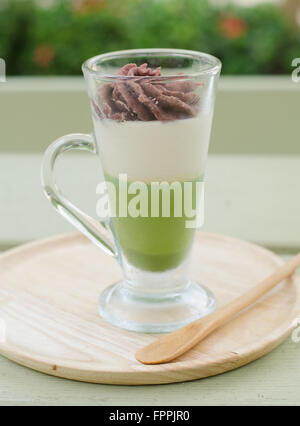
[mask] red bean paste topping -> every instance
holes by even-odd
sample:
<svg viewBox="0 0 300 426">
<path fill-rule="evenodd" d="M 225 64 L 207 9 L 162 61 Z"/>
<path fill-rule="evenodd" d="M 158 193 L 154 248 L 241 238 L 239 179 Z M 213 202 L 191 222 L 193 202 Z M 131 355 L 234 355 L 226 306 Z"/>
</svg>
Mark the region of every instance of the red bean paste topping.
<svg viewBox="0 0 300 426">
<path fill-rule="evenodd" d="M 199 95 L 193 91 L 200 84 L 190 81 L 175 81 L 164 84 L 156 79 L 151 77 L 156 77 L 161 76 L 161 67 L 154 69 L 149 68 L 146 62 L 139 66 L 130 63 L 124 66 L 118 71 L 118 75 L 125 76 L 137 77 L 137 79 L 116 79 L 115 83 L 102 85 L 99 89 L 99 102 L 101 109 L 93 103 L 95 109 L 98 115 L 102 118 L 106 118 L 118 121 L 151 121 L 155 120 L 164 121 L 169 121 L 193 117 L 198 113 Z M 139 78 L 141 77 L 148 77 L 150 78 Z"/>
</svg>

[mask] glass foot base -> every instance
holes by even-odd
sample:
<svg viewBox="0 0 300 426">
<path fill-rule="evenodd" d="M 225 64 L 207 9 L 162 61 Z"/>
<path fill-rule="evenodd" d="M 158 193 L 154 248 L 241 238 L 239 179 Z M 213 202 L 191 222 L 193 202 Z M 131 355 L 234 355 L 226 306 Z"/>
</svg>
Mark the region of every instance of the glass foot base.
<svg viewBox="0 0 300 426">
<path fill-rule="evenodd" d="M 152 333 L 161 333 L 173 331 L 193 321 L 214 311 L 216 306 L 215 299 L 212 293 L 204 287 L 194 282 L 192 282 L 179 292 L 173 293 L 155 295 L 143 294 L 134 292 L 126 287 L 122 281 L 109 287 L 101 294 L 99 301 L 99 311 L 101 316 L 110 323 L 121 328 L 137 332 Z"/>
</svg>

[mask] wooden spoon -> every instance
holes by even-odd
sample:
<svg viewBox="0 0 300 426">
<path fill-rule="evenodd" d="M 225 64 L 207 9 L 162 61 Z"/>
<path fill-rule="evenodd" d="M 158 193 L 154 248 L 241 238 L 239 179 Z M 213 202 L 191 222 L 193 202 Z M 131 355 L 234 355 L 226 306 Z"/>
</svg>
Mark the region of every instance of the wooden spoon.
<svg viewBox="0 0 300 426">
<path fill-rule="evenodd" d="M 136 359 L 142 363 L 147 364 L 156 364 L 165 363 L 173 360 L 191 349 L 216 329 L 224 324 L 235 315 L 247 307 L 255 302 L 263 296 L 279 283 L 290 276 L 300 265 L 300 252 L 294 259 L 280 267 L 271 275 L 256 286 L 248 291 L 237 299 L 212 313 L 189 324 L 173 332 L 155 340 L 138 351 L 135 355 Z"/>
</svg>

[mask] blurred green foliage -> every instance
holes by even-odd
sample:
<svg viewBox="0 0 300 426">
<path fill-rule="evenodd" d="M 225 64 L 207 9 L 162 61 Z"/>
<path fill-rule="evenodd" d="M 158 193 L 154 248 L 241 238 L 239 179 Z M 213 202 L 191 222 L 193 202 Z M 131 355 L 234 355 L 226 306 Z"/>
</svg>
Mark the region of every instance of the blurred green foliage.
<svg viewBox="0 0 300 426">
<path fill-rule="evenodd" d="M 233 6 L 222 8 L 215 7 L 207 0 L 97 0 L 86 2 L 85 7 L 75 7 L 71 0 L 56 1 L 50 8 L 38 7 L 36 3 L 29 0 L 11 0 L 0 7 L 0 57 L 6 59 L 8 74 L 13 75 L 39 74 L 46 75 L 56 74 L 65 75 L 79 74 L 81 70 L 81 63 L 89 57 L 108 51 L 147 47 L 170 47 L 204 51 L 219 57 L 223 63 L 223 74 L 269 74 L 290 73 L 292 59 L 296 56 L 300 56 L 300 30 L 289 21 L 281 9 L 274 5 L 266 4 L 250 7 L 241 7 Z"/>
</svg>

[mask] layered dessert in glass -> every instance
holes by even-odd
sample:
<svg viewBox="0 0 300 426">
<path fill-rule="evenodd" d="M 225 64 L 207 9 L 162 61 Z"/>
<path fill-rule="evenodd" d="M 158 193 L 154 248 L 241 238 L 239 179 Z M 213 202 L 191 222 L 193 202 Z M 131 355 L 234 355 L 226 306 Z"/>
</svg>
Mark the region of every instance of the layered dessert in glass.
<svg viewBox="0 0 300 426">
<path fill-rule="evenodd" d="M 203 191 L 202 183 L 204 179 L 212 119 L 216 84 L 220 70 L 220 65 L 217 59 L 205 54 L 194 55 L 175 50 L 170 55 L 168 50 L 160 51 L 151 49 L 146 52 L 138 51 L 134 54 L 107 55 L 107 59 L 89 66 L 94 66 L 94 75 L 87 77 L 92 108 L 95 136 L 105 180 L 115 190 L 109 196 L 114 212 L 109 223 L 118 251 L 125 278 L 120 284 L 110 287 L 100 299 L 100 314 L 114 324 L 138 331 L 169 331 L 213 310 L 215 305 L 213 296 L 205 289 L 189 279 L 189 260 L 197 226 L 188 225 L 199 222 L 199 213 L 203 207 L 199 201 L 199 187 Z M 141 186 L 147 189 L 147 199 L 143 201 L 143 210 L 136 199 Z M 129 209 L 131 202 L 140 208 L 139 214 L 131 215 Z M 159 297 L 166 308 L 161 312 L 156 308 Z M 171 186 L 168 197 L 163 193 L 166 186 Z M 190 209 L 186 211 L 184 201 L 188 197 Z M 172 297 L 177 294 L 177 301 Z"/>
</svg>

